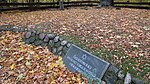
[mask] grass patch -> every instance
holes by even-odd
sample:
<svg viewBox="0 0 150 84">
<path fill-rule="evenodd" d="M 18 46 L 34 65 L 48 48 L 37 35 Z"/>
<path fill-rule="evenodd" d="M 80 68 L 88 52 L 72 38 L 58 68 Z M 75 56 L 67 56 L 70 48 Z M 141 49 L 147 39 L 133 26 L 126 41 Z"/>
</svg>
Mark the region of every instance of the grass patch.
<svg viewBox="0 0 150 84">
<path fill-rule="evenodd" d="M 128 72 L 132 74 L 132 76 L 140 79 L 144 80 L 145 84 L 148 84 L 148 82 L 143 79 L 145 78 L 142 78 L 147 72 L 148 74 L 149 68 L 150 67 L 146 66 L 143 68 L 142 67 L 143 72 L 138 72 L 140 71 L 135 70 L 137 63 L 136 59 L 134 58 L 130 58 L 125 55 L 127 54 L 124 54 L 120 48 L 117 50 L 108 50 L 107 48 L 103 47 L 102 47 L 98 49 L 90 49 L 85 46 L 89 43 L 83 42 L 81 42 L 81 40 L 82 36 L 79 36 L 71 35 L 68 34 L 66 35 L 61 36 L 62 38 L 67 40 L 85 50 L 93 54 L 94 55 L 99 57 L 113 64 L 117 67 L 119 67 L 123 70 L 123 74 L 124 73 Z M 116 60 L 112 60 L 114 55 L 118 57 L 118 60 L 121 60 L 121 63 L 116 63 L 115 64 Z M 146 62 L 148 61 L 144 62 L 144 64 L 139 65 L 142 66 L 147 65 L 145 64 L 149 62 Z M 91 41 L 91 42 L 97 44 L 95 43 L 99 43 L 96 41 Z M 87 37 L 86 37 L 88 39 L 92 39 Z M 136 49 L 131 49 L 134 50 L 138 50 Z M 143 59 L 145 58 L 140 58 Z"/>
</svg>

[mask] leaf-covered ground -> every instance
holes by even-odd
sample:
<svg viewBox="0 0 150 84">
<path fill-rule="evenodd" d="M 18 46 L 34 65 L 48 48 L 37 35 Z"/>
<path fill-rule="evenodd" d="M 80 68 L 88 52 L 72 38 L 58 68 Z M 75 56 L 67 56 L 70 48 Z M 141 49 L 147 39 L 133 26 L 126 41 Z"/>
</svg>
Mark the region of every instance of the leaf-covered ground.
<svg viewBox="0 0 150 84">
<path fill-rule="evenodd" d="M 88 10 L 86 10 L 79 8 L 69 8 L 71 9 L 66 9 L 63 11 L 52 9 L 40 11 L 24 12 L 5 12 L 0 14 L 0 25 L 8 24 L 17 25 L 27 26 L 33 28 L 45 30 L 51 32 L 51 31 L 61 35 L 65 38 L 71 41 L 76 44 L 84 47 L 94 54 L 101 57 L 106 60 L 120 67 L 125 71 L 127 71 L 133 75 L 137 77 L 142 78 L 148 80 L 150 80 L 150 61 L 149 63 L 150 57 L 150 12 L 149 10 L 135 9 L 127 9 L 129 8 L 118 10 L 114 8 L 112 9 L 104 8 L 98 9 L 92 8 L 88 8 Z"/>
<path fill-rule="evenodd" d="M 25 44 L 21 41 L 22 34 L 20 33 L 4 32 L 0 32 L 0 83 L 3 84 L 23 84 L 21 83 L 30 84 L 87 84 L 87 80 L 79 74 L 70 72 L 69 71 L 64 65 L 61 57 L 55 56 L 51 53 L 49 52 L 47 48 L 37 47 L 31 45 Z"/>
</svg>

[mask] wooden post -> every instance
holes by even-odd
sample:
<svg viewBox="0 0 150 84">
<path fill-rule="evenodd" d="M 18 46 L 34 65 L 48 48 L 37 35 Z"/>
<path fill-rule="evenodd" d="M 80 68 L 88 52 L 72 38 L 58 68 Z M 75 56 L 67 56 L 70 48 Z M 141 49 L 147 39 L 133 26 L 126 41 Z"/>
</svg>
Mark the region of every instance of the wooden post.
<svg viewBox="0 0 150 84">
<path fill-rule="evenodd" d="M 67 2 L 70 2 L 70 0 L 67 0 Z M 68 3 L 67 5 L 69 5 Z"/>
<path fill-rule="evenodd" d="M 59 2 L 60 10 L 64 10 L 64 3 L 63 5 L 64 0 L 60 0 Z"/>
<path fill-rule="evenodd" d="M 113 5 L 114 1 L 115 0 L 101 0 L 100 4 L 103 6 L 113 6 L 114 4 Z"/>
<path fill-rule="evenodd" d="M 110 0 L 110 5 L 113 6 L 114 6 L 114 0 Z"/>
<path fill-rule="evenodd" d="M 33 6 L 34 0 L 29 0 L 29 4 L 30 10 L 33 10 Z"/>
</svg>

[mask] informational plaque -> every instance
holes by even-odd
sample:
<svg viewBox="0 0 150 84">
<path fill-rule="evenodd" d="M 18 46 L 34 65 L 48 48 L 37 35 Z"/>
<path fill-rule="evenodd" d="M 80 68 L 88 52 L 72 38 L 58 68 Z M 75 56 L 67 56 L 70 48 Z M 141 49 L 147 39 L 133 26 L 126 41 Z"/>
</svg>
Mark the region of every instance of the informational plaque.
<svg viewBox="0 0 150 84">
<path fill-rule="evenodd" d="M 76 71 L 83 74 L 83 73 L 88 75 L 92 78 L 99 78 L 101 79 L 106 71 L 110 64 L 107 62 L 97 57 L 82 49 L 72 44 L 68 51 L 64 57 L 63 60 L 65 64 L 65 65 L 71 72 L 75 72 Z"/>
</svg>

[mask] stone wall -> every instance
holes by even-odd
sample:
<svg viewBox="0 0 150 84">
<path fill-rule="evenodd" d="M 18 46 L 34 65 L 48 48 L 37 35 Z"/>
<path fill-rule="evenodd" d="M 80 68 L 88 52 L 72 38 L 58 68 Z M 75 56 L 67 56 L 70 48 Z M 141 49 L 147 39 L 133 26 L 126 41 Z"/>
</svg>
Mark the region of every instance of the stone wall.
<svg viewBox="0 0 150 84">
<path fill-rule="evenodd" d="M 61 37 L 57 35 L 52 33 L 47 33 L 41 32 L 31 31 L 32 30 L 28 31 L 25 32 L 23 40 L 26 42 L 24 43 L 31 44 L 38 46 L 47 46 L 49 50 L 50 51 L 54 54 L 56 55 L 63 56 L 67 53 L 67 51 L 71 45 L 71 43 L 61 38 L 59 38 Z"/>
</svg>

